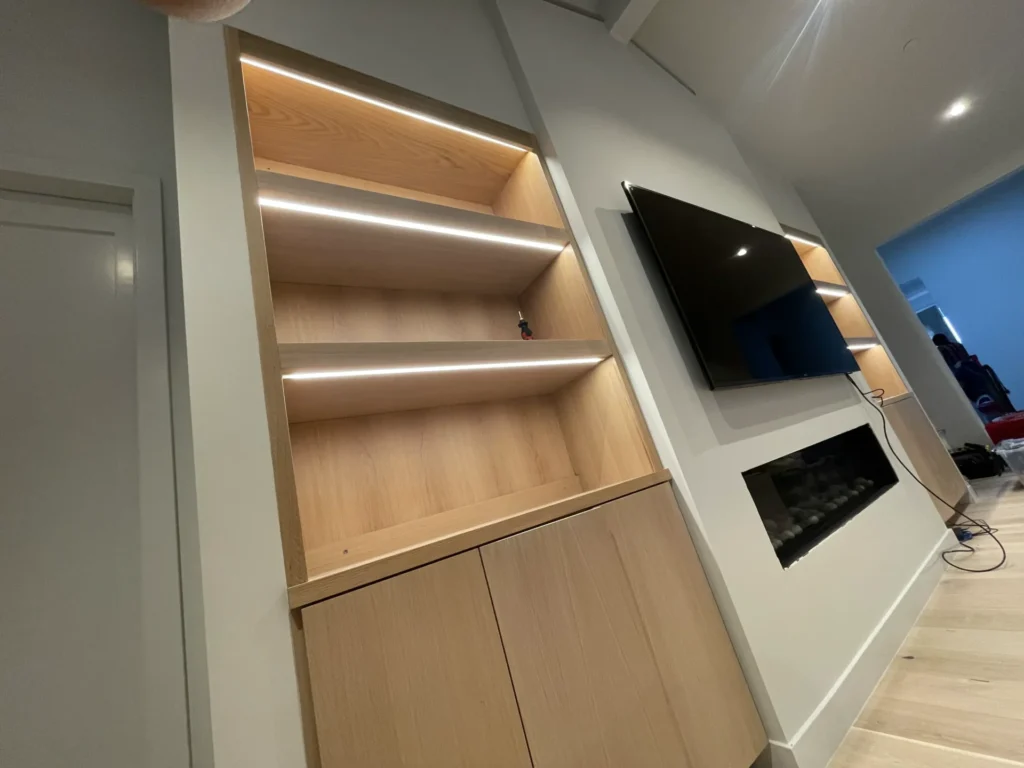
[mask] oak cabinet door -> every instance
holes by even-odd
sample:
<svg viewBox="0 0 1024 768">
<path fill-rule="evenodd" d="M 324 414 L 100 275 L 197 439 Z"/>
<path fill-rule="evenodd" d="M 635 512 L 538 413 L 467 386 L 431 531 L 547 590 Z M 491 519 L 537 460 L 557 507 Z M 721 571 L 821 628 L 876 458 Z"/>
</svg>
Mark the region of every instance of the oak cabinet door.
<svg viewBox="0 0 1024 768">
<path fill-rule="evenodd" d="M 529 768 L 530 761 L 478 550 L 474 550 L 307 607 L 302 611 L 316 723 L 323 768 Z"/>
<path fill-rule="evenodd" d="M 552 524 L 482 547 L 482 556 L 535 768 L 748 768 L 768 742 L 709 587 L 669 484 L 663 484 Z"/>
</svg>

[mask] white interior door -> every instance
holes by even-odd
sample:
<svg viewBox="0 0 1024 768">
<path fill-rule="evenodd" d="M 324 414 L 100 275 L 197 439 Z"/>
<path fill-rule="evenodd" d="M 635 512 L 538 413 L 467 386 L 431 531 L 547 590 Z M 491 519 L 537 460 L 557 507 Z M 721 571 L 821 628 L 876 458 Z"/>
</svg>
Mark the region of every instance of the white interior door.
<svg viewBox="0 0 1024 768">
<path fill-rule="evenodd" d="M 132 768 L 154 765 L 147 739 L 152 740 L 148 686 L 154 683 L 147 651 L 147 576 L 143 561 L 143 526 L 140 500 L 134 243 L 131 209 L 0 191 L 0 682 L 0 765 L 22 768 Z M 184 686 L 182 669 L 167 678 Z"/>
</svg>

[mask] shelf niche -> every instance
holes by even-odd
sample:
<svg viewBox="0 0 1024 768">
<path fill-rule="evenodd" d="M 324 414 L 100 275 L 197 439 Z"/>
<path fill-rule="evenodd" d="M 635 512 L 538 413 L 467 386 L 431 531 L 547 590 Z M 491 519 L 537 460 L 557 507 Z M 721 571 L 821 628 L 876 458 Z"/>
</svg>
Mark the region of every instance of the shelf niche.
<svg viewBox="0 0 1024 768">
<path fill-rule="evenodd" d="M 910 392 L 881 342 L 875 346 L 852 352 L 870 389 L 884 389 L 884 400 L 905 395 Z M 875 331 L 858 299 L 852 293 L 842 296 L 821 296 L 839 330 L 848 343 L 855 343 L 867 340 L 878 341 L 875 337 Z M 823 246 L 791 239 L 792 244 L 812 280 L 820 286 L 849 287 L 830 254 Z"/>
<path fill-rule="evenodd" d="M 281 397 L 275 460 L 286 464 L 294 513 L 281 527 L 294 532 L 291 556 L 301 557 L 300 579 L 289 578 L 292 606 L 331 595 L 500 537 L 666 479 L 619 362 L 589 281 L 573 247 L 532 136 L 245 35 L 242 70 L 266 258 L 253 273 L 265 275 L 276 375 L 285 379 L 269 397 Z M 459 131 L 402 114 L 373 99 L 457 124 Z M 520 313 L 528 320 L 534 340 L 520 338 Z M 467 371 L 466 367 L 509 363 L 503 368 Z M 303 82 L 287 73 L 300 73 L 318 83 Z M 335 86 L 371 99 L 338 94 Z"/>
</svg>

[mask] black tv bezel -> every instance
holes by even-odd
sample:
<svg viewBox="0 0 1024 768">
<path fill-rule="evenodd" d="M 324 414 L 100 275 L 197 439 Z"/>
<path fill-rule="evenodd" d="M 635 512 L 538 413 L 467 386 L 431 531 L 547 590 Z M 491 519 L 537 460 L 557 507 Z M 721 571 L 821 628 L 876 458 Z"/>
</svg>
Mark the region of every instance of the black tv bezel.
<svg viewBox="0 0 1024 768">
<path fill-rule="evenodd" d="M 788 376 L 731 381 L 715 380 L 710 371 L 704 353 L 693 331 L 673 283 L 668 274 L 662 256 L 631 192 L 633 188 L 664 197 L 671 196 L 623 180 L 622 187 L 631 209 L 642 227 L 648 244 L 655 258 L 664 283 L 668 290 L 677 314 L 681 321 L 704 376 L 711 390 L 722 389 L 739 389 L 790 381 L 802 381 L 828 378 L 834 376 L 844 376 L 860 370 L 852 353 L 849 353 L 854 366 L 851 370 L 816 374 L 804 374 Z M 751 228 L 785 239 L 783 235 L 748 224 Z M 808 284 L 811 289 L 815 287 L 813 279 L 808 275 Z M 716 215 L 725 216 L 709 209 L 703 209 Z M 841 332 L 836 325 L 838 337 L 844 339 Z M 794 247 L 794 256 L 800 258 Z M 678 201 L 688 205 L 695 205 L 684 201 Z M 746 223 L 733 219 L 742 225 Z"/>
</svg>

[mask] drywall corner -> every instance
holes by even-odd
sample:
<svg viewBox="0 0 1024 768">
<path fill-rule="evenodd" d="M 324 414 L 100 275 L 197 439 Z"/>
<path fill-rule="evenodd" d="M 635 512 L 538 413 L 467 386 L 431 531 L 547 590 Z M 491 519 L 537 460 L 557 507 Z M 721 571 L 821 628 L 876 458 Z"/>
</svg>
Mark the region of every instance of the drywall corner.
<svg viewBox="0 0 1024 768">
<path fill-rule="evenodd" d="M 181 268 L 195 479 L 195 508 L 181 510 L 181 557 L 193 757 L 195 766 L 304 766 L 306 761 L 288 610 L 286 586 L 261 371 L 224 31 L 219 25 L 201 25 L 175 20 L 170 23 L 170 54 L 181 239 Z"/>
<path fill-rule="evenodd" d="M 774 768 L 825 768 L 866 703 L 924 608 L 945 571 L 941 551 L 956 546 L 950 531 L 945 531 L 827 695 L 789 743 L 771 742 Z"/>
</svg>

